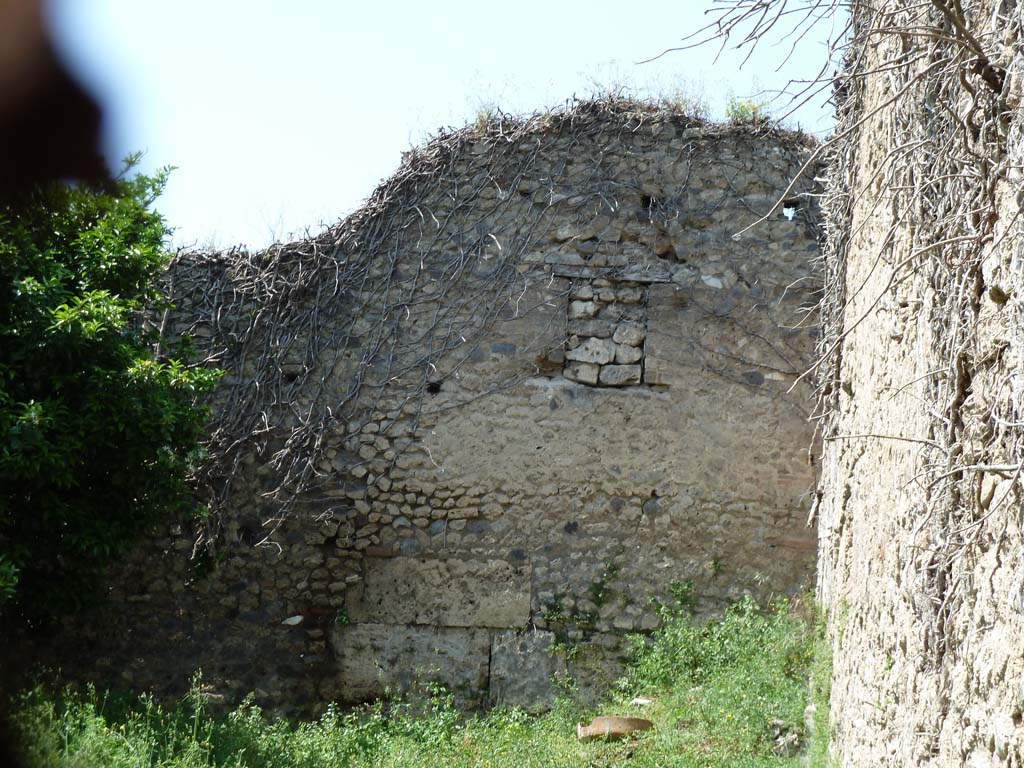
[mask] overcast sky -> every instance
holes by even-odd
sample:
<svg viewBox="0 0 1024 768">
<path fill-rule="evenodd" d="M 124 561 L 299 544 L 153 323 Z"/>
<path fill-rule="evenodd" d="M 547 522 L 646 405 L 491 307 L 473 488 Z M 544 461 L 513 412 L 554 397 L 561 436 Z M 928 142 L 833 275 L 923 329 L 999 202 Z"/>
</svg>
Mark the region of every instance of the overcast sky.
<svg viewBox="0 0 1024 768">
<path fill-rule="evenodd" d="M 821 23 L 779 70 L 791 43 L 764 44 L 741 70 L 742 55 L 728 49 L 715 61 L 716 46 L 668 54 L 649 64 L 637 63 L 657 55 L 703 24 L 711 0 L 649 0 L 637 5 L 611 0 L 523 0 L 504 4 L 476 2 L 372 2 L 236 0 L 51 0 L 49 15 L 62 52 L 107 109 L 106 150 L 112 164 L 132 151 L 144 151 L 144 169 L 176 165 L 167 192 L 158 205 L 175 231 L 174 244 L 261 246 L 336 222 L 357 208 L 379 182 L 397 169 L 401 154 L 444 126 L 463 126 L 485 108 L 520 114 L 564 104 L 570 98 L 623 86 L 640 95 L 685 93 L 707 101 L 714 116 L 721 117 L 728 97 L 747 98 L 817 74 L 825 58 L 832 25 Z M 827 133 L 832 119 L 822 94 L 789 118 L 789 124 L 814 132 Z"/>
</svg>

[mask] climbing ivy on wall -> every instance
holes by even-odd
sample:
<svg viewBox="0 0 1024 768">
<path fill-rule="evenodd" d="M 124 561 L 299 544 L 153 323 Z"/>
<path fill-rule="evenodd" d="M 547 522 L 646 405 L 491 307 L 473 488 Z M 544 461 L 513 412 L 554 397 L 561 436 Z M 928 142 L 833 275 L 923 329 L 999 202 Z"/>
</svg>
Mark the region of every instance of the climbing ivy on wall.
<svg viewBox="0 0 1024 768">
<path fill-rule="evenodd" d="M 107 193 L 69 185 L 53 185 L 0 208 L 0 611 L 38 617 L 67 610 L 88 595 L 103 568 L 160 514 L 194 512 L 185 480 L 198 454 L 205 413 L 193 405 L 197 395 L 212 388 L 217 373 L 184 363 L 184 349 L 164 350 L 159 333 L 143 321 L 143 312 L 159 303 L 155 280 L 166 265 L 164 221 L 151 207 L 165 185 L 166 171 L 155 176 L 122 177 Z"/>
</svg>

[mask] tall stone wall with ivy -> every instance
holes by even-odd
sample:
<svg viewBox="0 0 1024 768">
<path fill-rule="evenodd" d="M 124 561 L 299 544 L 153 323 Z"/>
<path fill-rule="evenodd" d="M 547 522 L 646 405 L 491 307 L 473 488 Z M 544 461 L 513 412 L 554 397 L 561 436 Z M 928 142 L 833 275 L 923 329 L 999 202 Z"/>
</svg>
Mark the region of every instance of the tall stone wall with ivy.
<svg viewBox="0 0 1024 768">
<path fill-rule="evenodd" d="M 819 525 L 819 594 L 828 611 L 834 659 L 831 716 L 832 754 L 842 766 L 1024 766 L 1024 530 L 1020 513 L 1024 376 L 1022 225 L 1022 22 L 1020 8 L 1012 3 L 984 2 L 906 4 L 887 2 L 873 5 L 856 3 L 845 70 L 835 84 L 840 119 L 830 157 L 823 345 L 824 444 Z"/>
<path fill-rule="evenodd" d="M 812 387 L 797 379 L 810 363 L 818 329 L 812 309 L 818 298 L 815 179 L 801 170 L 811 153 L 803 136 L 708 124 L 643 105 L 609 101 L 521 121 L 504 119 L 439 137 L 407 157 L 357 214 L 316 238 L 255 253 L 184 253 L 171 270 L 165 331 L 192 333 L 207 363 L 227 370 L 215 399 L 210 456 L 196 482 L 213 515 L 203 524 L 162 529 L 114 579 L 105 618 L 91 621 L 78 635 L 94 674 L 136 687 L 180 688 L 199 666 L 212 689 L 234 699 L 253 690 L 259 703 L 312 711 L 327 701 L 358 702 L 429 681 L 443 682 L 467 705 L 511 704 L 537 709 L 551 701 L 558 679 L 575 679 L 584 689 L 612 679 L 621 668 L 626 635 L 658 627 L 658 606 L 685 597 L 709 613 L 748 593 L 764 600 L 800 591 L 813 581 L 815 534 L 806 521 L 817 471 L 813 464 Z"/>
</svg>

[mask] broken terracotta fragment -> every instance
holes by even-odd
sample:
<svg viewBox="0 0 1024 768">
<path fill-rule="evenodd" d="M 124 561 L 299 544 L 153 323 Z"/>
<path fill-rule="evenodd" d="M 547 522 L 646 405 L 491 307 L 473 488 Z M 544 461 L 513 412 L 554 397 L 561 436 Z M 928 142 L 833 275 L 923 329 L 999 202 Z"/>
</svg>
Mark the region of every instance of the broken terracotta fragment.
<svg viewBox="0 0 1024 768">
<path fill-rule="evenodd" d="M 602 738 L 606 740 L 617 740 L 625 738 L 636 732 L 647 730 L 653 728 L 653 722 L 645 718 L 610 716 L 601 716 L 593 719 L 589 725 L 577 724 L 577 737 L 580 742 L 587 742 Z"/>
</svg>

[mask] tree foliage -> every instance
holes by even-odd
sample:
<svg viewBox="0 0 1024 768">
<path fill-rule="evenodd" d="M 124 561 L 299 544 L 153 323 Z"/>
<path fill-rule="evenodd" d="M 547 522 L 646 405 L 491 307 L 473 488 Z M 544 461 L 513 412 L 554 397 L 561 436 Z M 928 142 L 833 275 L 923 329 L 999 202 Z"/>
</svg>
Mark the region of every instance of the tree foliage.
<svg viewBox="0 0 1024 768">
<path fill-rule="evenodd" d="M 156 280 L 166 263 L 164 220 L 151 206 L 165 184 L 166 170 L 154 176 L 122 177 L 108 193 L 67 185 L 52 185 L 0 209 L 0 605 L 16 603 L 23 615 L 36 616 L 67 610 L 87 595 L 105 565 L 161 514 L 185 514 L 194 509 L 185 480 L 196 458 L 206 413 L 195 405 L 196 397 L 214 384 L 216 372 L 183 363 L 181 345 L 169 356 L 155 357 L 159 334 L 144 327 L 143 311 L 160 305 Z"/>
</svg>

